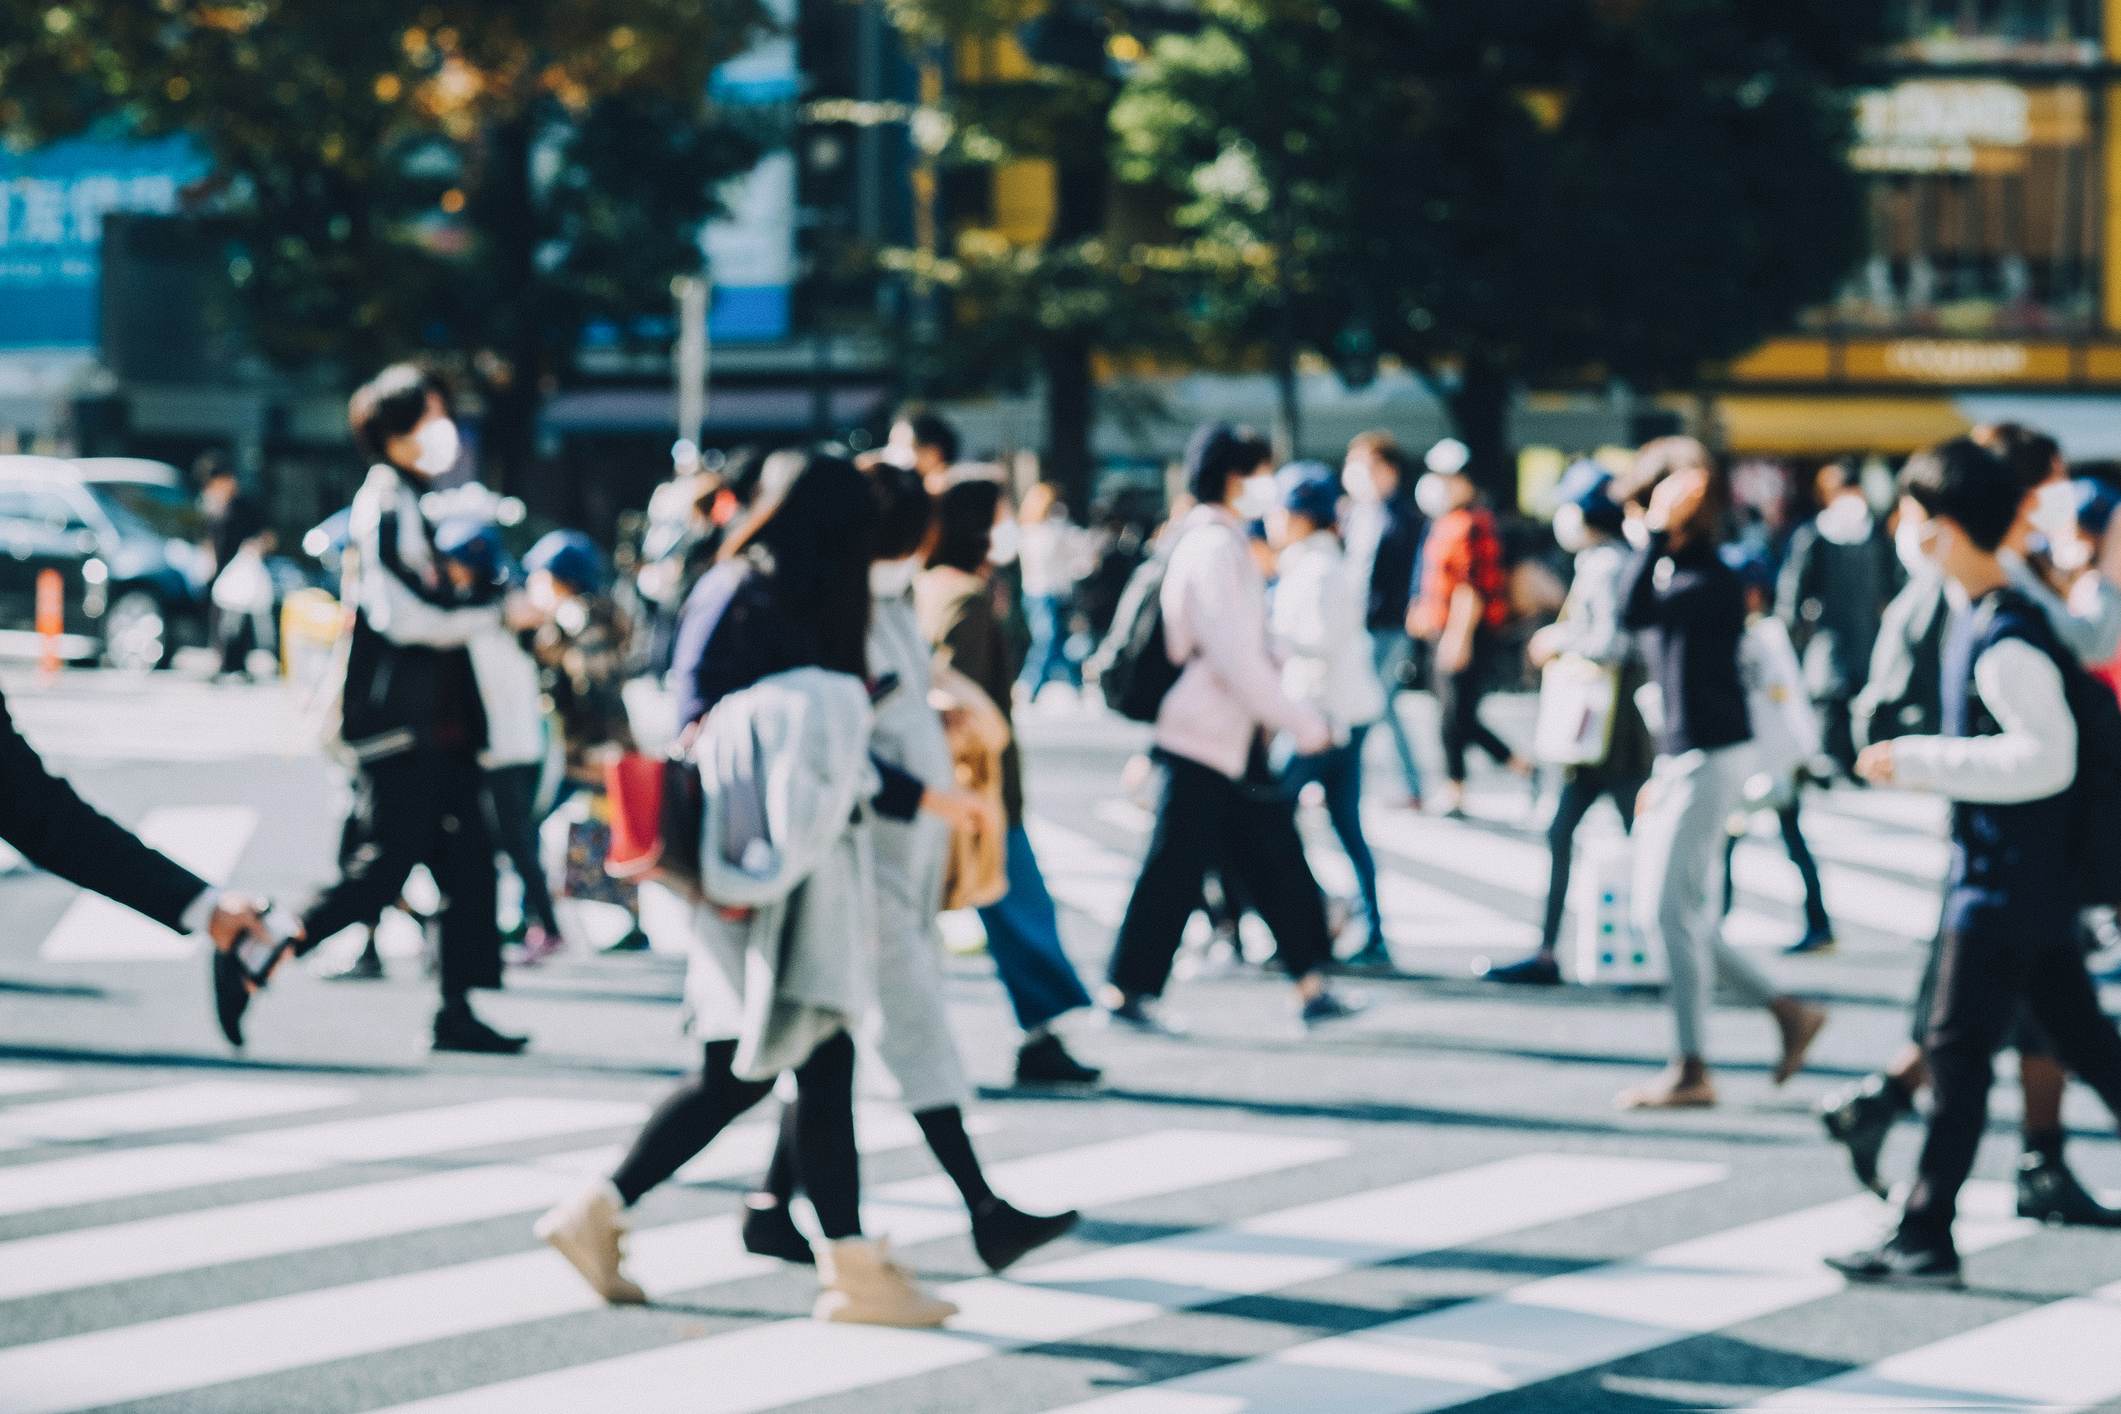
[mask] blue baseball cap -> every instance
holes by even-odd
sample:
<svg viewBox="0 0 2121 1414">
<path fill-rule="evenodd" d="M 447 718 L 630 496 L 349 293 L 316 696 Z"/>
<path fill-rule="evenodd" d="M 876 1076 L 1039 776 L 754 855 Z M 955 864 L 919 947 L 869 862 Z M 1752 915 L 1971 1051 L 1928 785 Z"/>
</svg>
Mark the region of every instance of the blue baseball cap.
<svg viewBox="0 0 2121 1414">
<path fill-rule="evenodd" d="M 1730 543 L 1723 546 L 1719 553 L 1724 563 L 1739 579 L 1746 588 L 1773 592 L 1776 576 L 1774 567 L 1765 555 L 1743 544 Z"/>
<path fill-rule="evenodd" d="M 481 580 L 496 581 L 511 577 L 516 567 L 505 546 L 498 527 L 489 521 L 470 517 L 446 519 L 435 530 L 433 544 L 437 555 L 461 565 Z"/>
<path fill-rule="evenodd" d="M 2110 483 L 2096 478 L 2080 477 L 2073 482 L 2076 499 L 2076 516 L 2080 529 L 2086 534 L 2096 538 L 2104 535 L 2117 509 L 2121 509 L 2121 490 Z"/>
<path fill-rule="evenodd" d="M 609 573 L 603 553 L 589 536 L 579 531 L 558 530 L 541 537 L 524 557 L 524 568 L 531 573 L 543 571 L 579 594 L 600 593 L 608 582 Z"/>
<path fill-rule="evenodd" d="M 1297 461 L 1284 466 L 1276 475 L 1283 511 L 1301 516 L 1322 528 L 1333 528 L 1337 523 L 1342 490 L 1339 478 L 1329 466 L 1319 461 Z"/>
</svg>

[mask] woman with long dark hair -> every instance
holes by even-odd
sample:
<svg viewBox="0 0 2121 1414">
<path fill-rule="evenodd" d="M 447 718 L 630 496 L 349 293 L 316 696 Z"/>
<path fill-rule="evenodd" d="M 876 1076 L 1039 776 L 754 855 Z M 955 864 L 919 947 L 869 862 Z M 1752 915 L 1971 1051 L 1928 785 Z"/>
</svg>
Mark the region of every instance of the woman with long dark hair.
<svg viewBox="0 0 2121 1414">
<path fill-rule="evenodd" d="M 841 458 L 816 454 L 783 463 L 752 520 L 729 541 L 718 565 L 697 584 L 680 615 L 672 671 L 682 725 L 694 731 L 721 701 L 778 674 L 816 668 L 869 681 L 866 642 L 870 612 L 870 567 L 877 538 L 877 504 L 863 475 Z M 820 1041 L 795 1068 L 794 1148 L 823 1238 L 815 1249 L 824 1289 L 815 1312 L 822 1319 L 905 1326 L 936 1326 L 955 1309 L 927 1295 L 880 1243 L 863 1239 L 858 1212 L 859 1175 L 853 1123 L 854 1039 L 842 1028 Z M 688 984 L 705 1053 L 701 1073 L 664 1100 L 610 1178 L 558 1206 L 538 1224 L 539 1235 L 563 1253 L 607 1301 L 641 1302 L 645 1294 L 620 1271 L 625 1213 L 770 1092 L 777 1077 L 740 1076 L 735 1069 L 742 996 L 728 996 L 707 1010 Z M 955 823 L 980 824 L 987 808 L 954 792 L 928 791 L 918 779 L 879 761 L 880 788 L 868 807 L 883 818 L 911 821 L 922 808 Z M 798 891 L 818 888 L 814 875 Z M 703 929 L 716 910 L 703 910 Z"/>
<path fill-rule="evenodd" d="M 1754 767 L 1753 732 L 1738 663 L 1747 607 L 1740 580 L 1718 554 L 1729 503 L 1729 476 L 1700 442 L 1673 436 L 1646 445 L 1617 497 L 1631 509 L 1630 538 L 1640 546 L 1621 580 L 1620 626 L 1642 636 L 1645 659 L 1658 692 L 1657 757 L 1634 828 L 1633 907 L 1636 927 L 1660 940 L 1670 973 L 1669 996 L 1676 1020 L 1676 1059 L 1658 1080 L 1617 1097 L 1625 1109 L 1703 1108 L 1717 1103 L 1704 1055 L 1706 1021 L 1716 980 L 1772 1016 L 1783 1051 L 1773 1077 L 1781 1085 L 1799 1070 L 1827 1014 L 1777 989 L 1758 967 L 1722 940 L 1715 887 L 1727 825 Z"/>
</svg>

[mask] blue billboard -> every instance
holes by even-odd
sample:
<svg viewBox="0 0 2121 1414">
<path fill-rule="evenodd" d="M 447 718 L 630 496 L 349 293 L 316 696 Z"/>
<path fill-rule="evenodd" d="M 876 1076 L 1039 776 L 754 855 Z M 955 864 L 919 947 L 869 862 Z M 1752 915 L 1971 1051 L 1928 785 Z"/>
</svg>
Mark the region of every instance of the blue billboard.
<svg viewBox="0 0 2121 1414">
<path fill-rule="evenodd" d="M 103 217 L 114 212 L 168 213 L 177 210 L 183 187 L 204 177 L 208 163 L 191 141 L 180 137 L 154 141 L 70 140 L 19 154 L 0 147 L 0 348 L 91 349 L 97 342 L 97 304 Z"/>
</svg>

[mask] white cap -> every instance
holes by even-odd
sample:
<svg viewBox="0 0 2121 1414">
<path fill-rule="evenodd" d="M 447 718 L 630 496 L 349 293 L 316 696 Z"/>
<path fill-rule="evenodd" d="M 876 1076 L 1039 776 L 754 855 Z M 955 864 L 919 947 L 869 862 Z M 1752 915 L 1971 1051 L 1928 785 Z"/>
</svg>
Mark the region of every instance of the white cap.
<svg viewBox="0 0 2121 1414">
<path fill-rule="evenodd" d="M 1461 440 L 1454 438 L 1446 438 L 1436 443 L 1426 455 L 1425 464 L 1428 470 L 1445 475 L 1453 475 L 1462 473 L 1471 460 L 1470 448 Z"/>
</svg>

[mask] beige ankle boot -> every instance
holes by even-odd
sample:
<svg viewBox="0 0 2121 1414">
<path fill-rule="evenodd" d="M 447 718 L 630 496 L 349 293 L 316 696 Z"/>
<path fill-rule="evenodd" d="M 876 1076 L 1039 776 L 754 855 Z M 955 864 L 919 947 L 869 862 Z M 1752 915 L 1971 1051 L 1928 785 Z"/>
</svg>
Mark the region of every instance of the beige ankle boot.
<svg viewBox="0 0 2121 1414">
<path fill-rule="evenodd" d="M 812 1313 L 818 1320 L 903 1327 L 936 1327 L 958 1312 L 958 1307 L 924 1291 L 911 1273 L 893 1262 L 887 1242 L 856 1238 L 815 1244 L 822 1290 Z"/>
<path fill-rule="evenodd" d="M 614 1304 L 645 1304 L 645 1292 L 621 1272 L 624 1236 L 627 1225 L 622 1202 L 610 1183 L 599 1183 L 558 1204 L 535 1224 L 534 1234 L 560 1252 L 603 1299 Z"/>
</svg>

